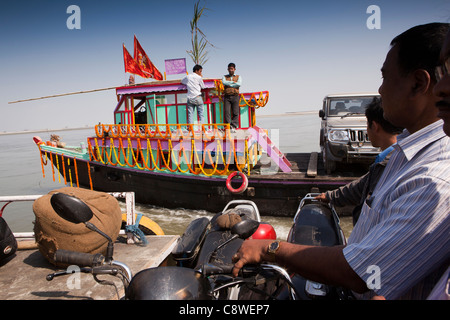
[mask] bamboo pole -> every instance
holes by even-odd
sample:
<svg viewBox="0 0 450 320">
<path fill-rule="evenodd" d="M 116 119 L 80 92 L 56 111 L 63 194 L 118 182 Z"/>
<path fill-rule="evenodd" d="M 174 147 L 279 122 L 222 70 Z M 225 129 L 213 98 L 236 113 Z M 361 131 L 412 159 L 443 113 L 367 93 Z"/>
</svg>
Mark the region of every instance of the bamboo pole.
<svg viewBox="0 0 450 320">
<path fill-rule="evenodd" d="M 91 90 L 74 92 L 53 95 L 27 99 L 14 101 L 8 102 L 8 104 L 12 104 L 16 103 L 25 102 L 31 101 L 44 99 L 51 98 L 66 96 L 71 95 L 79 94 L 90 93 L 108 90 L 116 89 L 118 87 L 116 86 L 113 87 L 103 88 Z"/>
</svg>

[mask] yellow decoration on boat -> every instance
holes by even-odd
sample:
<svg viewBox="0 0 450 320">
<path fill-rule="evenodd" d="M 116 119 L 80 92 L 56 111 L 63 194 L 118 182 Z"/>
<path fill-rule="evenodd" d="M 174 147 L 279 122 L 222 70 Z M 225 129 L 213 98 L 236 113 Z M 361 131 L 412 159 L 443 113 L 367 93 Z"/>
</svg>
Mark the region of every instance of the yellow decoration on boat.
<svg viewBox="0 0 450 320">
<path fill-rule="evenodd" d="M 234 163 L 238 171 L 248 168 L 248 173 L 256 163 L 258 154 L 256 144 L 253 144 L 249 150 L 248 143 L 246 139 L 242 156 L 238 156 L 235 147 L 234 139 L 231 135 L 228 124 L 225 133 L 225 140 L 215 137 L 214 133 L 219 133 L 217 125 L 202 125 L 201 132 L 194 132 L 189 124 L 192 136 L 182 133 L 180 137 L 176 132 L 170 130 L 164 131 L 158 130 L 159 126 L 155 125 L 99 124 L 95 129 L 98 136 L 88 140 L 88 150 L 90 159 L 107 165 L 135 168 L 141 170 L 178 172 L 183 173 L 202 174 L 208 176 L 229 174 L 229 164 Z M 178 151 L 173 146 L 172 141 L 181 141 L 191 139 L 191 150 L 187 152 L 183 144 Z M 216 141 L 215 155 L 206 147 L 206 143 L 214 140 Z M 202 139 L 203 145 L 202 150 L 198 150 L 195 142 Z M 231 149 L 228 153 L 223 150 L 223 143 L 228 143 Z M 156 148 L 152 147 L 150 138 L 156 139 Z M 162 139 L 167 140 L 167 147 L 163 148 L 161 144 Z M 214 131 L 208 131 L 204 128 L 214 126 Z M 142 140 L 146 141 L 146 148 L 142 147 Z M 128 137 L 123 132 L 132 133 Z M 91 140 L 95 141 L 95 146 L 92 146 Z M 179 125 L 170 125 L 175 126 L 182 131 Z M 109 140 L 109 147 L 104 143 Z M 109 133 L 109 139 L 104 134 Z M 223 164 L 223 170 L 218 166 Z M 103 142 L 101 147 L 98 140 Z M 151 126 L 155 130 L 149 130 Z M 135 144 L 133 148 L 132 138 Z M 123 145 L 126 140 L 126 147 Z"/>
<path fill-rule="evenodd" d="M 245 95 L 244 94 L 240 94 L 240 98 L 239 105 L 241 108 L 246 106 L 257 109 L 261 107 L 265 107 L 268 102 L 269 96 L 269 92 L 267 91 L 260 91 L 259 94 L 258 98 L 257 98 L 255 93 L 252 93 L 249 99 L 245 99 Z M 223 102 L 223 98 L 222 98 L 224 90 L 224 88 L 223 84 L 221 80 L 214 80 L 215 88 L 217 92 L 217 96 L 221 102 Z"/>
</svg>

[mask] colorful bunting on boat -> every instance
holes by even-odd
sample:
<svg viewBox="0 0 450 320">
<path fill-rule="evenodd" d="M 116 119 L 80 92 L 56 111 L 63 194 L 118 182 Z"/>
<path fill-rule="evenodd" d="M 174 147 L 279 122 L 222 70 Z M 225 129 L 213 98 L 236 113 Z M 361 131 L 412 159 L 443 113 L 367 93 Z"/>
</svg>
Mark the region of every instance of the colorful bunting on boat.
<svg viewBox="0 0 450 320">
<path fill-rule="evenodd" d="M 148 57 L 144 50 L 137 39 L 135 35 L 134 37 L 134 59 L 140 67 L 141 71 L 147 75 L 146 78 L 153 78 L 156 80 L 163 80 L 162 74 L 160 72 L 154 65 Z"/>
</svg>

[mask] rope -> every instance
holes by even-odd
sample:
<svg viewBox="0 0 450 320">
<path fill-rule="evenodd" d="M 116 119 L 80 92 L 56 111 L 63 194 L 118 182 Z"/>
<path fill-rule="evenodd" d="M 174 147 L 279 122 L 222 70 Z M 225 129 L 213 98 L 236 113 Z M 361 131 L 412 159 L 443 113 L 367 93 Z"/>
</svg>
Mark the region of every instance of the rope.
<svg viewBox="0 0 450 320">
<path fill-rule="evenodd" d="M 149 244 L 148 243 L 148 240 L 147 240 L 143 231 L 139 229 L 139 224 L 141 219 L 143 215 L 139 213 L 140 214 L 137 214 L 136 220 L 134 225 L 127 225 L 125 226 L 125 230 L 127 233 L 131 233 L 135 236 L 145 245 Z"/>
</svg>

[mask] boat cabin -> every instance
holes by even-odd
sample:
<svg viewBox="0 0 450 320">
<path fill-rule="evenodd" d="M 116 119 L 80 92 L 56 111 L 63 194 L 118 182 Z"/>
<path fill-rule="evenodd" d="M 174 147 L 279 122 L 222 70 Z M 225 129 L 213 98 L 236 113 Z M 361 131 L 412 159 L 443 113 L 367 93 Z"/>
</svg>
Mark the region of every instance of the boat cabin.
<svg viewBox="0 0 450 320">
<path fill-rule="evenodd" d="M 39 145 L 46 157 L 48 150 L 62 156 L 60 162 L 56 157 L 56 166 L 65 165 L 63 157 L 67 156 L 86 161 L 88 165 L 105 165 L 109 167 L 125 168 L 142 171 L 154 171 L 166 173 L 225 177 L 235 170 L 250 172 L 259 160 L 264 150 L 283 171 L 290 172 L 290 163 L 269 139 L 266 131 L 256 126 L 255 119 L 255 109 L 266 105 L 268 98 L 268 92 L 250 93 L 240 93 L 240 103 L 239 126 L 235 132 L 231 132 L 229 123 L 224 123 L 223 94 L 223 85 L 220 79 L 204 79 L 204 124 L 199 124 L 196 118 L 193 124 L 187 124 L 187 89 L 180 80 L 156 81 L 148 83 L 116 87 L 117 102 L 114 112 L 114 124 L 99 124 L 95 126 L 95 136 L 88 137 L 85 151 L 80 152 Z"/>
<path fill-rule="evenodd" d="M 187 125 L 187 90 L 185 85 L 181 84 L 181 80 L 169 80 L 167 81 L 157 81 L 141 84 L 123 86 L 116 89 L 118 102 L 114 112 L 114 123 L 117 125 L 149 125 L 153 126 L 170 124 L 173 125 Z M 204 111 L 204 125 L 220 124 L 224 125 L 224 114 L 222 98 L 223 86 L 220 79 L 204 79 L 205 89 L 203 89 Z M 240 104 L 239 128 L 246 129 L 255 125 L 255 107 L 259 107 L 263 106 L 267 103 L 268 95 L 268 91 L 257 94 L 255 93 L 241 93 Z M 198 123 L 197 114 L 194 123 Z"/>
</svg>

